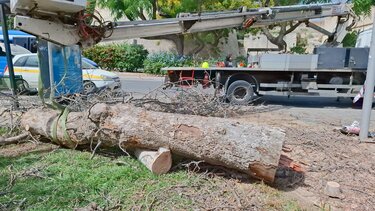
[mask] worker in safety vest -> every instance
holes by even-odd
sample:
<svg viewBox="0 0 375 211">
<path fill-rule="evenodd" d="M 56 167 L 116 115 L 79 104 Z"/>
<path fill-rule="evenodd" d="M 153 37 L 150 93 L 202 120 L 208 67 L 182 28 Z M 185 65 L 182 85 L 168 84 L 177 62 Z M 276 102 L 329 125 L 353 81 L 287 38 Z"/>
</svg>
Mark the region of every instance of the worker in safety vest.
<svg viewBox="0 0 375 211">
<path fill-rule="evenodd" d="M 209 87 L 210 86 L 210 82 L 209 73 L 206 71 L 205 70 L 204 77 L 202 83 L 202 87 L 205 89 Z M 203 62 L 201 66 L 202 68 L 207 69 L 210 67 L 208 62 Z"/>
<path fill-rule="evenodd" d="M 201 67 L 206 69 L 210 67 L 208 62 L 203 62 L 201 66 Z"/>
</svg>

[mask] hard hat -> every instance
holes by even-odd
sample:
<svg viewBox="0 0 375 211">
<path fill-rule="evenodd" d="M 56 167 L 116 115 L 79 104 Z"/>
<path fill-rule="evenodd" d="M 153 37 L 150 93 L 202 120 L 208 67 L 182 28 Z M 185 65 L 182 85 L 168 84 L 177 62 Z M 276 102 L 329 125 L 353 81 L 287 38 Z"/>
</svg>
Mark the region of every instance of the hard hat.
<svg viewBox="0 0 375 211">
<path fill-rule="evenodd" d="M 209 63 L 207 62 L 203 62 L 202 67 L 203 68 L 209 68 Z"/>
</svg>

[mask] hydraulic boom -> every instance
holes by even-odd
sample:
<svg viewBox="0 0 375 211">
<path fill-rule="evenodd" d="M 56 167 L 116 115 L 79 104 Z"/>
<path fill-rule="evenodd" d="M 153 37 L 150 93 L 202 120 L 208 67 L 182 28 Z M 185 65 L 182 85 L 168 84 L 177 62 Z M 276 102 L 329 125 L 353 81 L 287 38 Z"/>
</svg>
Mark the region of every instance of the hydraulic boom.
<svg viewBox="0 0 375 211">
<path fill-rule="evenodd" d="M 184 13 L 175 18 L 145 21 L 109 22 L 105 22 L 99 15 L 91 14 L 85 14 L 81 9 L 85 1 L 44 0 L 42 5 L 38 3 L 42 0 L 29 1 L 21 0 L 11 0 L 11 8 L 13 13 L 17 14 L 15 21 L 15 26 L 19 29 L 45 39 L 59 44 L 66 45 L 79 44 L 84 47 L 93 45 L 103 40 L 117 40 L 133 38 L 144 38 L 158 36 L 177 34 L 195 33 L 230 28 L 242 28 L 267 26 L 290 21 L 296 21 L 303 22 L 315 29 L 329 35 L 331 42 L 340 42 L 343 36 L 338 36 L 337 32 L 345 31 L 351 23 L 349 23 L 349 19 L 355 20 L 354 16 L 348 4 L 323 4 L 301 5 L 278 7 L 272 7 L 253 9 L 247 9 L 245 6 L 237 10 L 220 12 L 213 12 L 196 14 L 194 13 Z M 315 25 L 309 23 L 309 19 L 326 18 L 327 17 L 338 17 L 338 21 L 336 31 L 330 33 L 322 29 Z M 69 9 L 64 10 L 65 7 Z"/>
</svg>

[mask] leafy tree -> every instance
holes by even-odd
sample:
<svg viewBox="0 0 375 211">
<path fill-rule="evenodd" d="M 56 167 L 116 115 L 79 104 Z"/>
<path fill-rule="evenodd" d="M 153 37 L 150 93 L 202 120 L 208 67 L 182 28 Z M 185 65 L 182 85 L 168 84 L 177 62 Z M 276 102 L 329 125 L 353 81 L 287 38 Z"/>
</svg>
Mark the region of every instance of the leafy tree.
<svg viewBox="0 0 375 211">
<path fill-rule="evenodd" d="M 111 12 L 115 19 L 126 17 L 130 20 L 141 20 L 176 17 L 176 15 L 182 12 L 190 12 L 213 11 L 233 9 L 236 9 L 242 6 L 252 7 L 254 6 L 251 0 L 97 0 L 99 6 L 110 9 Z M 200 51 L 206 47 L 213 48 L 217 47 L 220 42 L 220 38 L 227 37 L 229 33 L 229 29 L 225 30 L 219 30 L 191 35 L 186 36 L 178 35 L 171 35 L 154 37 L 150 39 L 165 39 L 173 41 L 177 48 L 179 54 L 183 54 L 184 48 L 184 39 L 195 39 L 197 46 L 190 54 L 194 54 Z"/>
<path fill-rule="evenodd" d="M 123 17 L 127 17 L 130 20 L 138 20 L 136 19 L 147 20 L 149 16 L 152 19 L 156 19 L 157 4 L 157 0 L 97 0 L 98 5 L 102 7 L 104 7 L 110 9 L 111 13 L 115 18 L 115 19 L 119 19 Z"/>
<path fill-rule="evenodd" d="M 369 16 L 371 12 L 371 7 L 375 5 L 375 0 L 354 0 L 352 1 L 354 6 L 353 7 L 354 12 L 358 15 L 360 15 Z"/>
<path fill-rule="evenodd" d="M 278 46 L 279 50 L 283 51 L 287 51 L 287 44 L 284 39 L 286 35 L 294 31 L 302 23 L 294 21 L 289 21 L 291 22 L 282 23 L 268 27 L 260 28 L 269 41 L 277 46 Z M 375 5 L 375 0 L 353 0 L 353 10 L 355 14 L 360 16 L 362 15 L 366 16 L 370 15 L 372 5 Z M 266 0 L 263 5 L 268 6 L 268 5 L 273 6 L 284 6 L 296 4 L 300 4 L 300 1 L 292 0 L 275 0 L 274 2 L 270 2 L 270 0 Z M 324 0 L 307 0 L 302 2 L 305 4 L 318 3 L 327 3 L 332 1 Z M 348 37 L 347 40 L 352 38 L 353 37 Z M 351 34 L 347 36 L 352 36 Z"/>
<path fill-rule="evenodd" d="M 194 12 L 237 9 L 242 6 L 247 6 L 249 9 L 257 6 L 256 1 L 250 0 L 96 0 L 99 6 L 108 8 L 116 19 L 126 17 L 130 20 L 141 20 L 176 17 L 177 14 L 183 12 Z M 179 53 L 182 54 L 184 45 L 184 38 L 192 39 L 196 40 L 197 46 L 192 53 L 196 53 L 208 46 L 209 47 L 213 48 L 219 44 L 220 38 L 227 37 L 230 29 L 195 34 L 187 36 L 175 35 L 171 35 L 159 37 L 154 37 L 154 39 L 166 39 L 171 40 L 175 43 Z M 284 39 L 286 35 L 294 31 L 302 23 L 294 21 L 291 21 L 264 27 L 259 30 L 252 30 L 254 34 L 260 31 L 265 34 L 269 41 L 277 46 L 281 50 L 286 51 L 287 47 L 287 44 Z M 301 2 L 300 0 L 264 0 L 260 1 L 263 6 L 285 6 L 290 5 L 332 2 L 328 0 L 305 0 Z M 375 4 L 375 0 L 352 0 L 354 6 L 353 9 L 357 15 L 369 15 L 371 10 L 371 6 Z"/>
</svg>

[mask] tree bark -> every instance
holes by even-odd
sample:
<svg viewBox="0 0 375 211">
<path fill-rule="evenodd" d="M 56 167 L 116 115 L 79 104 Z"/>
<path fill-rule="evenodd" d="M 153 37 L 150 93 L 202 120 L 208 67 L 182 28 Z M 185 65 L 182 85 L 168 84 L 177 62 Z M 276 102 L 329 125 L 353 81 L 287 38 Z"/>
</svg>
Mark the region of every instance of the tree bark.
<svg viewBox="0 0 375 211">
<path fill-rule="evenodd" d="M 157 14 L 157 8 L 158 10 L 157 0 L 152 0 L 152 19 L 156 19 L 157 17 L 156 18 Z"/>
<path fill-rule="evenodd" d="M 162 36 L 158 36 L 145 38 L 143 39 L 154 40 L 162 40 L 162 39 L 171 41 L 175 44 L 178 55 L 184 55 L 184 35 L 166 35 Z"/>
<path fill-rule="evenodd" d="M 97 104 L 86 112 L 71 112 L 66 118 L 57 111 L 46 109 L 31 110 L 22 115 L 21 125 L 31 133 L 53 141 L 59 144 L 73 149 L 79 145 L 87 145 L 92 142 L 102 142 L 101 147 L 120 147 L 124 149 L 146 149 L 157 150 L 161 147 L 170 149 L 172 153 L 197 160 L 201 160 L 214 165 L 218 165 L 244 172 L 253 177 L 272 183 L 278 166 L 285 134 L 281 130 L 267 126 L 227 119 L 157 112 L 153 112 L 125 104 L 110 105 L 102 104 Z"/>
<path fill-rule="evenodd" d="M 272 35 L 270 31 L 267 27 L 262 27 L 261 29 L 263 33 L 271 43 L 277 46 L 280 51 L 282 51 L 286 52 L 287 50 L 287 44 L 284 39 L 286 35 L 294 31 L 301 23 L 302 22 L 298 22 L 294 24 L 292 23 L 294 22 L 290 22 L 288 23 L 282 23 L 279 25 L 280 29 L 277 36 Z M 288 24 L 289 24 L 289 28 L 287 29 Z"/>
</svg>

